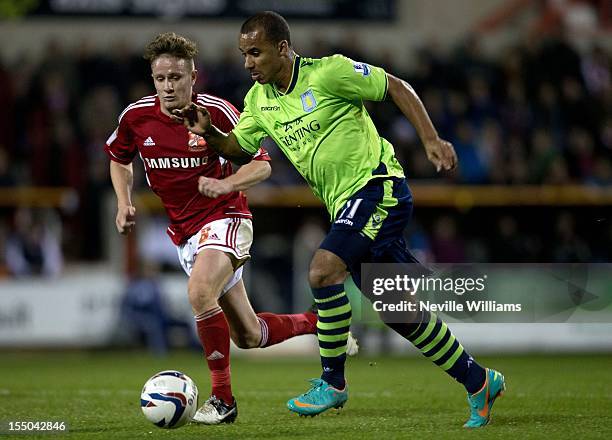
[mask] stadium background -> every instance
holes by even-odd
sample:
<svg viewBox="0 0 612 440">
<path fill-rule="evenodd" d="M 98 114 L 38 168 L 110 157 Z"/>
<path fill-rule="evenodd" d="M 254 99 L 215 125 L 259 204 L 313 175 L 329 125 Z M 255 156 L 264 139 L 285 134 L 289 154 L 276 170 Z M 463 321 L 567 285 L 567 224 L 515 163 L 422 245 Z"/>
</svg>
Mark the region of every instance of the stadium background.
<svg viewBox="0 0 612 440">
<path fill-rule="evenodd" d="M 492 262 L 610 263 L 612 248 L 612 102 L 611 47 L 612 6 L 610 1 L 533 0 L 341 1 L 185 1 L 30 1 L 0 1 L 0 103 L 0 351 L 7 353 L 35 350 L 75 349 L 82 350 L 142 348 L 141 355 L 163 355 L 194 344 L 186 295 L 186 277 L 178 270 L 175 251 L 165 233 L 165 219 L 155 198 L 149 193 L 138 162 L 135 188 L 138 223 L 136 234 L 125 240 L 114 228 L 115 204 L 103 145 L 124 106 L 153 91 L 149 69 L 141 54 L 144 44 L 160 31 L 176 31 L 199 42 L 197 90 L 225 97 L 239 107 L 250 84 L 236 47 L 237 31 L 244 16 L 256 10 L 274 9 L 288 16 L 296 51 L 308 57 L 339 53 L 380 66 L 410 82 L 422 98 L 440 134 L 454 143 L 461 164 L 456 173 L 438 176 L 427 161 L 414 130 L 390 102 L 367 104 L 380 133 L 393 143 L 415 195 L 415 218 L 406 238 L 421 260 L 433 263 Z M 250 297 L 257 310 L 300 311 L 311 304 L 306 275 L 307 264 L 327 228 L 327 215 L 279 151 L 272 151 L 273 173 L 269 180 L 248 192 L 256 229 L 252 256 L 245 277 Z M 475 354 L 583 352 L 607 353 L 612 349 L 611 324 L 457 324 L 452 328 Z M 377 326 L 356 323 L 364 355 L 416 353 Z M 268 355 L 317 356 L 315 339 L 303 338 L 268 351 Z M 153 329 L 143 322 L 160 324 Z"/>
</svg>

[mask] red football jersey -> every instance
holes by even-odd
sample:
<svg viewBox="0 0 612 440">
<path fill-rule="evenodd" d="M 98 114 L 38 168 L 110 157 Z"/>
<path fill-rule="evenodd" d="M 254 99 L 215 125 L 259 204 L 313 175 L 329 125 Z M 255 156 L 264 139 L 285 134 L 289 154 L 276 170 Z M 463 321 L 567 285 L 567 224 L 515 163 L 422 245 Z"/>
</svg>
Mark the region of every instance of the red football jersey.
<svg viewBox="0 0 612 440">
<path fill-rule="evenodd" d="M 203 138 L 190 132 L 182 125 L 175 122 L 161 111 L 159 100 L 156 95 L 145 97 L 130 105 L 120 114 L 118 127 L 107 140 L 105 149 L 111 160 L 128 165 L 138 153 L 144 165 L 147 181 L 153 192 L 160 197 L 170 221 L 167 231 L 173 242 L 178 245 L 197 232 L 205 224 L 218 219 L 230 217 L 251 218 L 246 198 L 242 192 L 235 192 L 213 199 L 203 196 L 198 190 L 198 177 L 203 176 L 220 179 L 232 174 L 232 164 L 219 156 L 213 149 L 209 148 Z M 221 132 L 230 132 L 239 120 L 239 113 L 235 107 L 226 100 L 207 94 L 194 94 L 193 101 L 207 108 L 211 116 L 211 121 Z M 253 159 L 260 160 L 270 160 L 267 152 L 262 148 Z"/>
</svg>

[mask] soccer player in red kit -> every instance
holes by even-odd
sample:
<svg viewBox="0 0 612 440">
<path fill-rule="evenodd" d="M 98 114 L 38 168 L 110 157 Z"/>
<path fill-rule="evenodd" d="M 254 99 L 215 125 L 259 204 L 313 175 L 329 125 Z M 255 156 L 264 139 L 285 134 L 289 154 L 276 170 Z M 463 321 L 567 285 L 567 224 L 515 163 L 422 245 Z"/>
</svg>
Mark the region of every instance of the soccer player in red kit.
<svg viewBox="0 0 612 440">
<path fill-rule="evenodd" d="M 194 421 L 206 424 L 232 423 L 237 415 L 237 406 L 231 390 L 230 369 L 230 337 L 241 348 L 266 347 L 298 335 L 316 333 L 316 315 L 312 312 L 290 315 L 266 313 L 255 314 L 247 297 L 242 279 L 242 266 L 248 258 L 253 235 L 250 212 L 243 191 L 268 177 L 271 170 L 267 153 L 262 147 L 253 160 L 232 174 L 232 165 L 207 146 L 206 141 L 170 118 L 171 111 L 185 107 L 191 101 L 207 108 L 215 125 L 227 133 L 238 123 L 239 113 L 228 101 L 206 94 L 193 94 L 193 88 L 196 78 L 194 60 L 197 50 L 195 43 L 174 33 L 159 34 L 147 47 L 144 56 L 151 64 L 153 80 L 157 94 L 145 97 L 127 107 L 120 115 L 118 127 L 108 139 L 105 149 L 110 159 L 110 174 L 118 203 L 116 226 L 121 235 L 129 233 L 135 225 L 135 209 L 131 200 L 133 177 L 132 162 L 137 154 L 141 157 L 149 186 L 161 199 L 170 222 L 167 232 L 177 248 L 182 266 L 189 276 L 188 295 L 195 317 L 198 333 L 210 371 L 212 387 L 211 396 L 197 412 Z"/>
</svg>

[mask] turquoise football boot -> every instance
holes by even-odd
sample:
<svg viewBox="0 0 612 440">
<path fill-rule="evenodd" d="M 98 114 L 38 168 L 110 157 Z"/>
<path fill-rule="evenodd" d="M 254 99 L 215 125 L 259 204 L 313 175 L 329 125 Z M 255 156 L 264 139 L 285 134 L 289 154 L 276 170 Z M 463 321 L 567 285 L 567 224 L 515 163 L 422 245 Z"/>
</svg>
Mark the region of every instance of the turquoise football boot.
<svg viewBox="0 0 612 440">
<path fill-rule="evenodd" d="M 469 419 L 463 426 L 466 428 L 477 428 L 487 425 L 490 419 L 492 406 L 497 398 L 502 396 L 506 388 L 505 378 L 502 374 L 494 370 L 486 368 L 486 380 L 481 390 L 474 394 L 468 396 L 467 400 L 470 405 L 471 415 Z"/>
<path fill-rule="evenodd" d="M 348 387 L 347 383 L 342 391 L 335 388 L 322 379 L 310 379 L 311 387 L 307 392 L 295 398 L 291 399 L 286 403 L 289 410 L 297 413 L 301 416 L 315 416 L 331 408 L 342 408 L 348 399 Z"/>
</svg>

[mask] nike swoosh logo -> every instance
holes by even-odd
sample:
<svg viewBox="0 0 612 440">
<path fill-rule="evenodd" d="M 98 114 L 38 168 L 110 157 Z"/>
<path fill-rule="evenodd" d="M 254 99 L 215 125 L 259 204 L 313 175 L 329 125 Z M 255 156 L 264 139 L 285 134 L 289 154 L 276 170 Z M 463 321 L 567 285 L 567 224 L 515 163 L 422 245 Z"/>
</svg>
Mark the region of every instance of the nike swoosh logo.
<svg viewBox="0 0 612 440">
<path fill-rule="evenodd" d="M 304 408 L 319 408 L 325 406 L 323 405 L 318 405 L 300 402 L 299 400 L 293 400 L 293 402 L 296 406 Z"/>
</svg>

